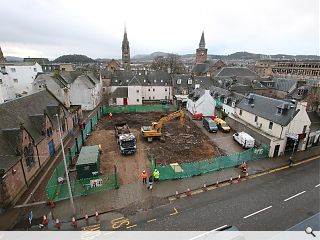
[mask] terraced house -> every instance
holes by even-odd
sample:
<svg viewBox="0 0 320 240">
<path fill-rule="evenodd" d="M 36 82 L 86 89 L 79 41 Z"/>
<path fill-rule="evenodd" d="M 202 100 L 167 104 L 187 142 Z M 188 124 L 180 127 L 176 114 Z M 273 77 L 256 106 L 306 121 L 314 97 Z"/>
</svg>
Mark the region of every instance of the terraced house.
<svg viewBox="0 0 320 240">
<path fill-rule="evenodd" d="M 46 90 L 42 90 L 33 94 L 0 104 L 0 167 L 0 208 L 5 208 L 15 203 L 28 187 L 35 177 L 48 162 L 50 162 L 56 149 L 60 146 L 60 143 L 57 118 L 59 118 L 62 134 L 64 139 L 76 126 L 82 114 L 80 106 L 68 109 L 50 92 Z"/>
</svg>

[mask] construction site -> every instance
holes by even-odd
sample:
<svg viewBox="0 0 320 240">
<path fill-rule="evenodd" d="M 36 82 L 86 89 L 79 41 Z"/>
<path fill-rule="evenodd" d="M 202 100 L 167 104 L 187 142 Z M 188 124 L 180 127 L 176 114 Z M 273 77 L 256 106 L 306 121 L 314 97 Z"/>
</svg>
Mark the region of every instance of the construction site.
<svg viewBox="0 0 320 240">
<path fill-rule="evenodd" d="M 155 160 L 157 166 L 167 165 L 175 163 L 179 164 L 189 162 L 194 162 L 212 158 L 218 155 L 218 151 L 216 152 L 216 148 L 207 136 L 203 134 L 199 129 L 186 115 L 183 126 L 177 117 L 164 122 L 161 128 L 162 135 L 160 139 L 154 139 L 151 143 L 141 135 L 141 126 L 151 126 L 152 122 L 157 122 L 166 115 L 160 112 L 153 112 L 151 113 L 114 113 L 112 118 L 106 116 L 99 121 L 95 129 L 87 139 L 86 145 L 101 145 L 102 152 L 100 162 L 100 171 L 104 174 L 114 171 L 114 165 L 116 167 L 120 185 L 127 184 L 138 181 L 140 173 L 144 170 L 150 171 L 151 167 L 151 155 Z M 135 134 L 136 140 L 136 153 L 128 155 L 123 155 L 120 153 L 119 146 L 116 139 L 114 126 L 119 123 L 127 123 L 130 128 L 131 133 Z"/>
</svg>

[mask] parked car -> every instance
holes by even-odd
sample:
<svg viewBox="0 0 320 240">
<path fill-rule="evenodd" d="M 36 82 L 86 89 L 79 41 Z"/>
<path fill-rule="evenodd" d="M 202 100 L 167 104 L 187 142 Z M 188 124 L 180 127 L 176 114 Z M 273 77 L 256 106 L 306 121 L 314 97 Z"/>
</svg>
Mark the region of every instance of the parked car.
<svg viewBox="0 0 320 240">
<path fill-rule="evenodd" d="M 216 123 L 210 118 L 204 118 L 203 120 L 203 124 L 204 128 L 205 128 L 210 132 L 216 132 L 218 131 L 218 127 Z"/>
<path fill-rule="evenodd" d="M 193 113 L 192 119 L 195 120 L 202 120 L 203 116 L 203 114 L 201 113 L 195 113 L 194 115 Z"/>
<path fill-rule="evenodd" d="M 219 129 L 220 129 L 224 132 L 230 132 L 230 128 L 227 124 L 223 119 L 219 118 L 215 117 L 217 118 L 214 118 L 214 122 L 218 125 Z"/>
<path fill-rule="evenodd" d="M 243 148 L 253 148 L 255 144 L 255 139 L 251 136 L 248 134 L 244 132 L 241 132 L 233 134 L 233 136 L 234 140 L 238 142 Z"/>
</svg>

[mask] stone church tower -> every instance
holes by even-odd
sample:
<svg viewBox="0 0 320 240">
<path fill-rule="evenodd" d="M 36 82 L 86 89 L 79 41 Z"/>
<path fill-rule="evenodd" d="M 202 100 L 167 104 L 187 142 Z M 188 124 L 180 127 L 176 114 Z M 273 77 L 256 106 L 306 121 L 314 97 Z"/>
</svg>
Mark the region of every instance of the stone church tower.
<svg viewBox="0 0 320 240">
<path fill-rule="evenodd" d="M 4 59 L 3 53 L 1 49 L 1 46 L 0 49 L 0 63 L 4 63 L 5 61 L 5 57 Z"/>
<path fill-rule="evenodd" d="M 207 48 L 206 50 L 205 45 L 204 32 L 202 32 L 201 38 L 200 40 L 199 47 L 196 51 L 196 64 L 200 63 L 204 63 L 207 59 Z"/>
<path fill-rule="evenodd" d="M 126 28 L 125 27 L 124 35 L 122 43 L 122 67 L 126 70 L 130 70 L 130 51 L 129 42 L 127 36 Z"/>
</svg>

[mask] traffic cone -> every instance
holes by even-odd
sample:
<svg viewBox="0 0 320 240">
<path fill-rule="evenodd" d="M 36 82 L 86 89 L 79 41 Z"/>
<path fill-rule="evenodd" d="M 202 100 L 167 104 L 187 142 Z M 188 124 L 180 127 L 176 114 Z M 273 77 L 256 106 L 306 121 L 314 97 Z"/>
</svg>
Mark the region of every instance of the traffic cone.
<svg viewBox="0 0 320 240">
<path fill-rule="evenodd" d="M 45 226 L 49 225 L 48 224 L 48 220 L 46 216 L 47 215 L 43 215 L 43 219 L 42 224 Z"/>
<path fill-rule="evenodd" d="M 249 175 L 247 171 L 245 177 L 247 179 L 249 179 Z"/>
<path fill-rule="evenodd" d="M 75 229 L 77 227 L 77 223 L 75 217 L 72 217 L 72 224 L 74 227 Z"/>
<path fill-rule="evenodd" d="M 207 188 L 206 183 L 204 183 L 202 189 L 203 191 L 207 191 Z"/>
<path fill-rule="evenodd" d="M 233 180 L 231 176 L 229 181 L 231 185 L 233 183 L 232 179 Z"/>
<path fill-rule="evenodd" d="M 239 173 L 237 180 L 237 182 L 240 182 L 241 181 L 241 177 Z"/>
<path fill-rule="evenodd" d="M 95 212 L 95 216 L 97 223 L 99 220 L 99 215 L 97 211 Z"/>
<path fill-rule="evenodd" d="M 190 196 L 191 194 L 190 188 L 187 188 L 187 191 L 185 192 L 186 196 Z"/>
<path fill-rule="evenodd" d="M 217 179 L 216 186 L 217 187 L 219 187 L 219 183 Z"/>
<path fill-rule="evenodd" d="M 180 198 L 180 195 L 177 190 L 175 193 L 175 198 L 178 199 Z"/>
<path fill-rule="evenodd" d="M 59 231 L 61 229 L 61 225 L 59 219 L 56 219 L 56 223 L 55 226 Z"/>
<path fill-rule="evenodd" d="M 86 225 L 90 224 L 89 223 L 89 219 L 87 214 L 85 214 L 85 217 Z"/>
</svg>

